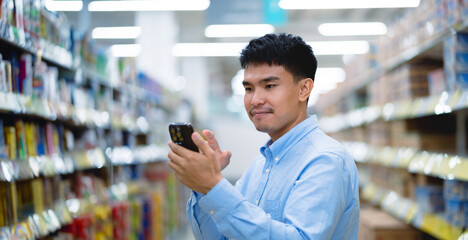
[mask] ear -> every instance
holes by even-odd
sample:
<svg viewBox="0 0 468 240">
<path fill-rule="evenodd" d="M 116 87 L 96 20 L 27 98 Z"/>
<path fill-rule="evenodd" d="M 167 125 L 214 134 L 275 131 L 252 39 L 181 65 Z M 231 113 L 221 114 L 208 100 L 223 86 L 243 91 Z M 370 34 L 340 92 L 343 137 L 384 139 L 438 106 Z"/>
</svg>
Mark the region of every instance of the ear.
<svg viewBox="0 0 468 240">
<path fill-rule="evenodd" d="M 309 97 L 314 86 L 314 83 L 312 79 L 310 78 L 304 78 L 306 79 L 302 79 L 299 84 L 300 84 L 300 88 L 299 99 L 301 102 L 306 102 Z"/>
</svg>

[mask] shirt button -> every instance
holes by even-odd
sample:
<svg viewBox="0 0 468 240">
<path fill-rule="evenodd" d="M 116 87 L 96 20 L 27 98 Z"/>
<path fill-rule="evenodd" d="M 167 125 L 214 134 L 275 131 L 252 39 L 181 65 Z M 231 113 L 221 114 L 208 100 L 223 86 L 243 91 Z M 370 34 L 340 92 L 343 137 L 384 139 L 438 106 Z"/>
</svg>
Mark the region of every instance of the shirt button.
<svg viewBox="0 0 468 240">
<path fill-rule="evenodd" d="M 266 169 L 266 171 L 265 169 L 266 173 L 269 173 L 270 169 Z"/>
<path fill-rule="evenodd" d="M 256 200 L 255 203 L 257 206 L 259 201 L 257 200 Z"/>
<path fill-rule="evenodd" d="M 276 156 L 275 161 L 279 161 L 279 158 L 277 157 Z"/>
<path fill-rule="evenodd" d="M 209 215 L 211 215 L 215 214 L 214 213 L 213 209 L 212 211 L 211 209 L 209 213 L 211 214 Z"/>
</svg>

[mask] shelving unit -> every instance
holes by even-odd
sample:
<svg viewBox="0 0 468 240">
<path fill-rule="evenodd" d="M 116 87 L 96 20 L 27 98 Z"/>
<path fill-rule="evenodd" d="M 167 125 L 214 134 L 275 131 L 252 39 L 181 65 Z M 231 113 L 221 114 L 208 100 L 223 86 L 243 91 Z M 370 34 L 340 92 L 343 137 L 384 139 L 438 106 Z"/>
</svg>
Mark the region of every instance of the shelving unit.
<svg viewBox="0 0 468 240">
<path fill-rule="evenodd" d="M 333 137 L 341 141 L 356 160 L 360 176 L 361 198 L 377 206 L 404 221 L 439 239 L 463 239 L 463 233 L 468 226 L 468 191 L 467 127 L 468 91 L 460 76 L 453 76 L 453 72 L 464 74 L 468 69 L 456 54 L 468 52 L 464 47 L 464 42 L 454 47 L 454 40 L 460 33 L 468 30 L 467 14 L 468 4 L 464 1 L 421 1 L 420 7 L 405 12 L 397 21 L 389 26 L 389 36 L 382 37 L 372 48 L 372 53 L 357 58 L 346 67 L 347 79 L 334 90 L 321 96 L 312 110 L 320 115 L 319 124 L 323 130 Z M 438 80 L 442 80 L 445 85 L 436 85 Z"/>
<path fill-rule="evenodd" d="M 32 21 L 26 26 L 19 23 L 24 20 L 8 18 L 12 12 L 0 12 L 0 53 L 2 57 L 0 67 L 0 187 L 2 199 L 0 203 L 0 239 L 163 239 L 183 224 L 180 215 L 184 207 L 180 195 L 186 194 L 186 189 L 181 187 L 167 167 L 167 127 L 180 99 L 143 74 L 137 75 L 134 59 L 118 59 L 122 68 L 114 67 L 113 74 L 106 72 L 106 65 L 110 63 L 108 56 L 97 53 L 89 39 L 85 37 L 79 40 L 74 39 L 68 23 L 60 13 L 53 13 L 44 9 L 40 1 L 31 1 L 39 3 L 25 19 Z M 16 15 L 24 13 L 17 9 Z M 21 1 L 11 0 L 16 5 Z M 35 23 L 37 28 L 31 29 Z"/>
</svg>

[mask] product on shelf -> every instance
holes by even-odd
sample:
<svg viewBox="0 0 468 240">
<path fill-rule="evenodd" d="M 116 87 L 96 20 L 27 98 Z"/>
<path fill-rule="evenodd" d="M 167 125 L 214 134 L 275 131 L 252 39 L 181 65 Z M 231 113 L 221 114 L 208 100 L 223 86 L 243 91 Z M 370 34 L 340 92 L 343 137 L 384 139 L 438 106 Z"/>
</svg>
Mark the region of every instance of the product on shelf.
<svg viewBox="0 0 468 240">
<path fill-rule="evenodd" d="M 423 212 L 432 213 L 440 213 L 444 211 L 443 189 L 442 186 L 434 185 L 427 185 L 423 186 L 417 186 L 415 190 L 415 198 L 420 208 Z"/>
<path fill-rule="evenodd" d="M 384 211 L 374 208 L 370 208 L 361 209 L 360 216 L 360 221 L 359 225 L 358 238 L 364 240 L 368 240 L 379 239 L 383 240 L 404 239 L 411 239 L 418 240 L 422 239 L 422 233 L 418 230 L 411 226 L 397 219 L 388 213 Z"/>
<path fill-rule="evenodd" d="M 448 85 L 448 89 L 452 91 L 459 89 L 468 89 L 468 33 L 457 33 L 456 34 L 450 35 L 445 38 L 444 45 L 443 56 L 444 54 L 444 68 L 447 79 Z"/>
<path fill-rule="evenodd" d="M 437 69 L 432 71 L 428 73 L 428 79 L 429 95 L 433 96 L 434 95 L 440 94 L 443 92 L 448 90 L 447 82 L 443 68 L 439 68 Z"/>
<path fill-rule="evenodd" d="M 443 196 L 445 201 L 445 216 L 448 221 L 455 226 L 460 227 L 468 227 L 468 182 L 453 180 L 444 180 L 443 192 Z"/>
</svg>

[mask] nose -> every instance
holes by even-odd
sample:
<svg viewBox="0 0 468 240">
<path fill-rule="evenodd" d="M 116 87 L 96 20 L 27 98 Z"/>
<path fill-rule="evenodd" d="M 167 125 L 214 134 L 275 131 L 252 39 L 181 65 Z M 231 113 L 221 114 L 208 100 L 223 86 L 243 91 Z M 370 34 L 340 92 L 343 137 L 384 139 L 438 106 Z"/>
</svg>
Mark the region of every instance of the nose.
<svg viewBox="0 0 468 240">
<path fill-rule="evenodd" d="M 264 91 L 258 90 L 252 94 L 252 96 L 251 101 L 250 101 L 253 106 L 263 105 L 265 102 L 265 95 Z"/>
</svg>

